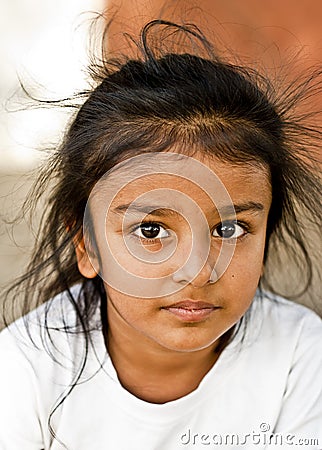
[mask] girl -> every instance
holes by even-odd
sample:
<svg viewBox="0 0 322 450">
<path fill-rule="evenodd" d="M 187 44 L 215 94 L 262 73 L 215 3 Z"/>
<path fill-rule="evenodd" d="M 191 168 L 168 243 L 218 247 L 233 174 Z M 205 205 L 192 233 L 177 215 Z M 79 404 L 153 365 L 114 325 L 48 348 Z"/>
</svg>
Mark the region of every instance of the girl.
<svg viewBox="0 0 322 450">
<path fill-rule="evenodd" d="M 318 143 L 321 134 L 296 118 L 295 101 L 310 98 L 319 85 L 312 80 L 278 94 L 267 80 L 254 71 L 225 62 L 215 55 L 210 45 L 196 27 L 154 20 L 144 27 L 140 39 L 141 58 L 116 62 L 103 59 L 101 70 L 96 67 L 97 84 L 78 111 L 62 143 L 39 178 L 33 194 L 37 199 L 50 187 L 48 206 L 32 261 L 26 274 L 5 297 L 23 287 L 25 313 L 34 300 L 38 307 L 5 329 L 0 338 L 2 365 L 0 373 L 0 450 L 107 450 L 175 450 L 183 448 L 288 448 L 299 444 L 311 449 L 322 448 L 322 321 L 314 312 L 279 296 L 270 281 L 273 265 L 288 278 L 291 270 L 286 261 L 295 261 L 302 272 L 297 284 L 304 292 L 312 285 L 313 259 L 307 240 L 316 230 L 320 239 L 321 215 L 319 165 L 305 143 Z M 186 37 L 198 44 L 188 53 L 156 51 L 152 33 L 160 31 Z M 286 249 L 288 258 L 278 265 L 278 256 Z M 195 49 L 202 45 L 208 56 Z"/>
</svg>

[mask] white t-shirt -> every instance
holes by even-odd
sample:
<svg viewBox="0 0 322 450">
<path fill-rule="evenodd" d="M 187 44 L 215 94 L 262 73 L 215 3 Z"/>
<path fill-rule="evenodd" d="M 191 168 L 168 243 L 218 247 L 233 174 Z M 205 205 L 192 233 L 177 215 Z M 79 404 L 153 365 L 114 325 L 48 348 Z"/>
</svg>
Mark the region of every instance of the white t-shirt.
<svg viewBox="0 0 322 450">
<path fill-rule="evenodd" d="M 122 387 L 112 363 L 106 352 L 101 329 L 92 331 L 86 366 L 79 382 L 52 415 L 50 423 L 58 439 L 53 439 L 48 428 L 48 419 L 54 406 L 59 403 L 77 370 L 84 353 L 84 341 L 81 335 L 64 333 L 57 328 L 72 324 L 75 316 L 65 296 L 61 294 L 51 302 L 48 325 L 52 326 L 53 345 L 48 339 L 43 343 L 38 334 L 46 335 L 43 325 L 45 304 L 29 315 L 30 331 L 36 346 L 28 339 L 21 319 L 0 334 L 0 450 L 9 450 L 127 450 L 242 449 L 300 448 L 311 449 L 322 449 L 322 320 L 311 311 L 289 301 L 266 294 L 262 300 L 255 296 L 245 338 L 241 341 L 242 332 L 229 344 L 195 391 L 180 399 L 163 404 L 152 404 L 137 398 Z M 61 318 L 62 309 L 68 321 L 66 325 Z M 99 310 L 93 320 L 99 323 Z M 60 362 L 55 362 L 46 349 Z"/>
</svg>

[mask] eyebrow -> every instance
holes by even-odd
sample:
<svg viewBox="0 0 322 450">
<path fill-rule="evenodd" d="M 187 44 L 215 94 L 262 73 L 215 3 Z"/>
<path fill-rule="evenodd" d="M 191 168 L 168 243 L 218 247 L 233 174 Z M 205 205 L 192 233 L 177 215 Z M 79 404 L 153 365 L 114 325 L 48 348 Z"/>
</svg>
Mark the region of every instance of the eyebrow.
<svg viewBox="0 0 322 450">
<path fill-rule="evenodd" d="M 126 212 L 131 213 L 139 213 L 150 214 L 158 217 L 162 217 L 172 215 L 176 215 L 182 212 L 178 209 L 171 209 L 168 207 L 162 207 L 155 205 L 134 204 L 129 203 L 118 206 L 111 211 L 122 214 Z M 237 214 L 241 212 L 246 212 L 253 213 L 260 212 L 264 210 L 264 204 L 257 202 L 250 201 L 248 202 L 220 207 L 218 211 L 220 215 L 230 215 Z"/>
<path fill-rule="evenodd" d="M 136 205 L 128 204 L 123 204 L 125 205 L 120 205 L 113 209 L 112 212 L 124 214 L 125 212 L 132 213 L 143 213 L 148 215 L 149 214 L 162 217 L 176 214 L 180 214 L 180 211 L 175 209 L 165 208 L 167 207 L 161 207 L 158 205 L 152 206 L 154 205 L 146 205 L 134 204 Z"/>
<path fill-rule="evenodd" d="M 219 208 L 219 213 L 222 215 L 228 214 L 232 214 L 236 213 L 237 214 L 241 212 L 260 212 L 264 210 L 264 206 L 262 203 L 250 201 L 248 202 L 238 204 L 230 205 Z"/>
</svg>

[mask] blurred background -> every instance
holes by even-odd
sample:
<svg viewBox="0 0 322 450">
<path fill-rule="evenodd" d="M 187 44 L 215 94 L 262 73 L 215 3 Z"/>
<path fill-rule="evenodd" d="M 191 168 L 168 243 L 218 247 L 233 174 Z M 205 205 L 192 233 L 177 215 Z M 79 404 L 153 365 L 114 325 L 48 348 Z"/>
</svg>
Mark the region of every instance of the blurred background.
<svg viewBox="0 0 322 450">
<path fill-rule="evenodd" d="M 148 20 L 156 18 L 193 22 L 201 27 L 219 50 L 244 62 L 257 65 L 275 77 L 281 67 L 293 77 L 297 71 L 322 63 L 322 0 L 261 0 L 185 0 L 179 1 L 135 0 L 111 1 L 97 0 L 0 0 L 0 58 L 1 62 L 0 83 L 0 193 L 1 211 L 0 238 L 0 285 L 21 274 L 27 262 L 34 236 L 27 223 L 22 222 L 14 228 L 4 222 L 19 212 L 24 198 L 40 163 L 44 156 L 44 149 L 58 143 L 70 113 L 58 108 L 34 108 L 20 88 L 21 79 L 32 95 L 41 99 L 58 99 L 66 97 L 88 86 L 88 79 L 86 73 L 89 25 L 94 12 L 101 12 L 108 7 L 107 19 L 113 18 L 108 39 L 109 53 L 130 52 L 128 39 L 124 37 L 124 32 L 135 36 L 142 25 Z M 316 98 L 316 106 L 322 108 L 322 99 Z"/>
</svg>

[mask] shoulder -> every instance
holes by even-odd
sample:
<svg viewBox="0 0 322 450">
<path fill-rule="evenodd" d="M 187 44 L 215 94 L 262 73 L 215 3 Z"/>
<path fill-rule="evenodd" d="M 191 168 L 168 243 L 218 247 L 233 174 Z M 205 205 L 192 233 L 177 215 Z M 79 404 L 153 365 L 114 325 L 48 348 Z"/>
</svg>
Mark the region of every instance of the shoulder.
<svg viewBox="0 0 322 450">
<path fill-rule="evenodd" d="M 280 296 L 268 292 L 264 292 L 260 295 L 257 295 L 255 299 L 257 312 L 262 315 L 263 319 L 270 327 L 274 327 L 275 332 L 284 334 L 287 333 L 293 335 L 305 335 L 316 334 L 322 337 L 322 319 L 312 310 L 305 306 L 286 299 Z"/>
<path fill-rule="evenodd" d="M 282 367 L 292 367 L 298 361 L 302 361 L 303 365 L 309 363 L 322 369 L 322 319 L 314 312 L 310 309 L 304 306 L 267 292 L 263 292 L 259 295 L 256 295 L 250 317 L 249 329 L 251 328 L 250 332 L 256 347 L 275 355 L 270 364 L 275 365 L 279 364 Z"/>
<path fill-rule="evenodd" d="M 53 406 L 57 400 L 74 382 L 83 367 L 83 370 L 79 382 L 96 372 L 100 362 L 104 355 L 104 348 L 101 344 L 102 339 L 100 331 L 92 331 L 89 342 L 85 340 L 84 335 L 78 327 L 77 315 L 73 304 L 69 301 L 67 293 L 63 292 L 23 317 L 14 322 L 0 333 L 0 356 L 1 360 L 0 383 L 0 396 L 1 400 L 0 415 L 1 421 L 5 415 L 6 420 L 12 424 L 17 416 L 16 405 L 25 405 L 18 411 L 22 421 L 24 416 L 37 417 L 38 415 L 44 430 L 46 426 L 46 421 Z M 75 300 L 77 300 L 79 286 L 72 289 Z M 82 366 L 86 354 L 86 366 Z M 92 324 L 96 325 L 96 319 Z M 34 425 L 29 429 L 35 429 Z"/>
<path fill-rule="evenodd" d="M 309 436 L 322 438 L 321 431 L 322 409 L 322 321 L 320 317 L 308 308 L 271 294 L 265 294 L 260 303 L 262 304 L 264 343 L 262 350 L 269 351 L 269 355 L 267 367 L 269 378 L 266 382 L 270 395 L 274 392 L 279 392 L 280 402 L 278 419 L 275 425 L 275 433 L 290 433 L 294 436 Z"/>
<path fill-rule="evenodd" d="M 315 312 L 304 306 L 276 295 L 263 291 L 258 291 L 250 308 L 243 319 L 237 334 L 231 345 L 232 349 L 242 349 L 249 364 L 260 362 L 270 370 L 275 367 L 277 371 L 283 370 L 286 374 L 297 360 L 304 361 L 311 357 L 314 364 L 322 366 L 322 320 Z"/>
<path fill-rule="evenodd" d="M 80 284 L 70 288 L 70 292 L 62 292 L 29 313 L 15 321 L 0 333 L 0 357 L 4 358 L 8 361 L 20 361 L 27 366 L 38 367 L 41 363 L 43 367 L 54 367 L 55 362 L 71 369 L 73 365 L 77 364 L 77 355 L 83 354 L 83 349 L 86 344 L 84 340 L 84 334 L 80 326 L 76 311 L 77 305 L 81 295 L 80 288 Z M 97 313 L 93 319 L 93 330 L 97 324 L 98 317 Z"/>
<path fill-rule="evenodd" d="M 43 448 L 44 431 L 47 427 L 47 419 L 55 402 L 70 383 L 71 377 L 71 367 L 73 367 L 71 347 L 66 333 L 61 332 L 64 322 L 63 316 L 68 319 L 71 325 L 75 322 L 75 315 L 70 307 L 64 292 L 14 322 L 0 333 L 0 356 L 1 360 L 0 383 L 0 422 L 3 426 L 3 433 L 1 433 L 0 444 L 4 444 L 6 448 Z M 48 326 L 52 329 L 52 342 L 47 332 Z"/>
<path fill-rule="evenodd" d="M 8 345 L 11 350 L 13 347 L 28 348 L 30 343 L 34 347 L 43 346 L 43 339 L 46 329 L 57 331 L 63 328 L 75 324 L 75 312 L 70 303 L 66 291 L 64 291 L 17 320 L 12 323 L 0 333 L 0 351 L 3 351 Z M 73 295 L 77 296 L 80 287 L 76 286 L 71 290 Z"/>
</svg>

